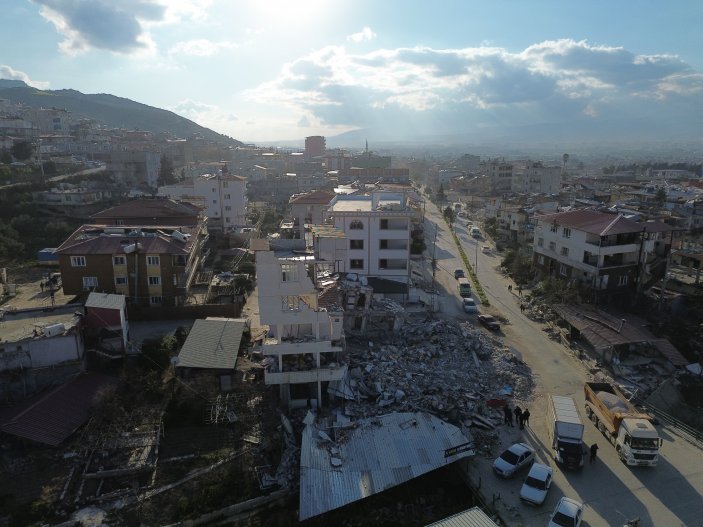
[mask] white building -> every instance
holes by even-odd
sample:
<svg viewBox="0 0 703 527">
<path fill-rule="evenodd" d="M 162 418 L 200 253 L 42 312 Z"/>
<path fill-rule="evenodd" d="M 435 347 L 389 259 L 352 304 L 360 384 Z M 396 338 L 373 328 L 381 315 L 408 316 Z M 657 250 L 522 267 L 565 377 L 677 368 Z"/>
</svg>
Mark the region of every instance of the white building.
<svg viewBox="0 0 703 527">
<path fill-rule="evenodd" d="M 511 182 L 511 191 L 518 193 L 529 193 L 558 194 L 561 188 L 561 175 L 562 171 L 561 167 L 555 166 L 545 166 L 541 162 L 523 161 L 513 163 L 513 168 Z"/>
<path fill-rule="evenodd" d="M 326 216 L 328 207 L 330 203 L 335 196 L 334 192 L 325 190 L 316 190 L 291 196 L 289 204 L 295 228 L 298 234 L 298 238 L 303 239 L 305 231 L 305 224 L 322 225 Z"/>
<path fill-rule="evenodd" d="M 326 269 L 328 273 L 333 270 L 333 262 L 327 262 L 305 257 L 289 258 L 279 258 L 270 250 L 256 252 L 256 261 L 260 322 L 269 326 L 270 330 L 262 345 L 254 350 L 274 359 L 265 372 L 265 384 L 270 385 L 279 385 L 281 400 L 291 407 L 322 405 L 323 395 L 333 385 L 338 384 L 346 375 L 347 367 L 343 360 L 343 310 L 340 304 L 336 281 L 331 280 L 324 286 L 316 279 L 321 270 Z"/>
<path fill-rule="evenodd" d="M 388 279 L 408 284 L 409 280 L 409 264 L 411 235 L 411 221 L 416 211 L 409 206 L 408 198 L 405 193 L 384 192 L 374 192 L 370 195 L 340 195 L 335 197 L 330 204 L 328 214 L 333 219 L 335 227 L 344 231 L 348 240 L 347 258 L 341 271 Z"/>
<path fill-rule="evenodd" d="M 179 184 L 159 187 L 158 195 L 185 201 L 190 201 L 205 208 L 205 213 L 209 219 L 208 225 L 228 231 L 236 227 L 246 225 L 246 178 L 226 173 L 220 174 L 207 174 L 195 177 L 190 181 Z"/>
</svg>

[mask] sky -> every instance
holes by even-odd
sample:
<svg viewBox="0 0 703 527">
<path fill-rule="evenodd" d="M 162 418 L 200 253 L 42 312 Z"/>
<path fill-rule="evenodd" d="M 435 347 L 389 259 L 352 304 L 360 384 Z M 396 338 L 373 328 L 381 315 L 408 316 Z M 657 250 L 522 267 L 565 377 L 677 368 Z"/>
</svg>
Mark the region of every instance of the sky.
<svg viewBox="0 0 703 527">
<path fill-rule="evenodd" d="M 581 130 L 585 134 L 637 134 L 646 129 L 655 135 L 701 139 L 703 127 L 703 3 L 698 0 L 558 0 L 424 1 L 396 0 L 3 0 L 0 10 L 0 78 L 19 79 L 41 89 L 75 89 L 85 93 L 109 93 L 174 112 L 241 141 L 258 143 L 301 139 L 312 134 L 330 136 L 361 128 L 388 138 L 461 133 L 490 136 Z"/>
</svg>

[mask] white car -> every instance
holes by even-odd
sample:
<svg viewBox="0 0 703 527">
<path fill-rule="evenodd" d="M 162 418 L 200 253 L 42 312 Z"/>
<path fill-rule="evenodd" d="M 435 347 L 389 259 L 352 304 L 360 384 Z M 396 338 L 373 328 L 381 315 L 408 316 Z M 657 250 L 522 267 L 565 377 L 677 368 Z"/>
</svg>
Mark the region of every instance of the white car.
<svg viewBox="0 0 703 527">
<path fill-rule="evenodd" d="M 507 478 L 513 477 L 518 471 L 530 465 L 534 460 L 535 452 L 531 447 L 524 443 L 515 443 L 506 450 L 494 461 L 493 468 L 496 473 L 500 476 Z"/>
<path fill-rule="evenodd" d="M 528 503 L 536 505 L 540 505 L 545 501 L 547 494 L 552 482 L 552 467 L 539 463 L 534 463 L 531 468 L 526 478 L 520 491 L 520 499 Z"/>
<path fill-rule="evenodd" d="M 464 312 L 470 314 L 474 314 L 478 312 L 478 308 L 476 303 L 474 299 L 469 297 L 470 298 L 465 298 L 462 300 L 462 304 Z"/>
<path fill-rule="evenodd" d="M 548 527 L 580 527 L 583 513 L 583 504 L 573 499 L 562 497 L 556 507 L 549 520 Z"/>
</svg>

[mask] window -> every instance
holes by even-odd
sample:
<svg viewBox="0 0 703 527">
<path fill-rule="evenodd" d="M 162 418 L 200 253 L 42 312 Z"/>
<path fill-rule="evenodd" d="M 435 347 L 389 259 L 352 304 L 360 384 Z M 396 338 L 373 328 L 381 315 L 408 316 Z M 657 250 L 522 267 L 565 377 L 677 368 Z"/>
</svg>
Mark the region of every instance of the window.
<svg viewBox="0 0 703 527">
<path fill-rule="evenodd" d="M 556 243 L 554 242 L 549 242 L 549 250 L 554 251 L 555 251 L 556 247 Z"/>
<path fill-rule="evenodd" d="M 567 247 L 561 247 L 561 251 L 560 252 L 561 256 L 568 256 L 569 252 L 569 248 Z"/>
<path fill-rule="evenodd" d="M 178 278 L 176 274 L 174 274 L 173 277 L 173 284 L 174 286 L 178 286 Z"/>
<path fill-rule="evenodd" d="M 380 219 L 380 229 L 385 230 L 386 230 L 390 227 L 388 227 L 389 223 L 388 224 L 388 219 Z"/>
<path fill-rule="evenodd" d="M 215 199 L 212 200 L 213 204 L 217 204 L 217 200 Z"/>
<path fill-rule="evenodd" d="M 282 270 L 282 282 L 294 282 L 298 281 L 298 272 L 296 264 L 282 264 L 281 268 Z"/>
<path fill-rule="evenodd" d="M 364 247 L 364 240 L 350 240 L 350 247 L 348 247 L 352 250 L 362 250 Z"/>
<path fill-rule="evenodd" d="M 159 266 L 160 264 L 160 257 L 158 256 L 147 256 L 147 265 L 152 266 Z"/>
<path fill-rule="evenodd" d="M 565 238 L 570 238 L 571 234 L 571 229 L 569 228 L 564 227 L 562 231 L 562 236 Z"/>
<path fill-rule="evenodd" d="M 362 259 L 351 259 L 350 262 L 350 268 L 353 269 L 363 269 L 364 267 L 364 260 Z"/>
<path fill-rule="evenodd" d="M 282 299 L 282 307 L 283 311 L 300 311 L 300 297 L 296 296 L 283 296 Z"/>
<path fill-rule="evenodd" d="M 352 230 L 363 230 L 364 227 L 362 222 L 358 220 L 355 220 L 350 223 L 350 227 L 348 227 Z"/>
<path fill-rule="evenodd" d="M 225 188 L 228 188 L 228 183 L 227 181 L 223 181 L 222 185 L 224 189 Z"/>
<path fill-rule="evenodd" d="M 543 247 L 544 243 L 544 239 L 542 238 L 538 238 L 538 242 L 537 243 L 538 247 Z"/>
<path fill-rule="evenodd" d="M 224 199 L 229 200 L 231 199 L 231 194 L 225 194 L 224 197 Z"/>
<path fill-rule="evenodd" d="M 380 259 L 379 262 L 379 269 L 386 269 L 388 264 L 386 259 Z"/>
<path fill-rule="evenodd" d="M 626 275 L 621 275 L 619 278 L 618 282 L 618 286 L 622 286 L 627 285 L 628 281 L 628 276 Z"/>
<path fill-rule="evenodd" d="M 187 259 L 185 255 L 174 255 L 172 259 L 172 265 L 177 266 L 185 266 L 187 262 Z"/>
<path fill-rule="evenodd" d="M 230 223 L 231 222 L 231 218 L 230 217 L 226 217 L 225 220 L 226 223 Z"/>
<path fill-rule="evenodd" d="M 557 224 L 555 222 L 550 228 L 550 232 L 556 233 L 558 228 Z"/>
<path fill-rule="evenodd" d="M 227 205 L 225 207 L 225 211 L 230 211 L 232 210 L 231 206 Z"/>
<path fill-rule="evenodd" d="M 537 260 L 539 265 L 544 265 L 544 263 L 545 259 L 543 255 L 538 255 L 538 260 Z"/>
<path fill-rule="evenodd" d="M 83 286 L 83 290 L 85 291 L 89 291 L 95 289 L 98 285 L 98 281 L 97 277 L 83 277 L 82 280 Z"/>
<path fill-rule="evenodd" d="M 379 241 L 379 248 L 382 249 L 387 249 L 388 247 L 388 240 L 384 239 L 383 239 Z"/>
<path fill-rule="evenodd" d="M 86 260 L 84 256 L 72 256 L 71 259 L 71 266 L 76 267 L 85 267 L 86 265 Z"/>
<path fill-rule="evenodd" d="M 567 276 L 568 270 L 566 265 L 562 264 L 560 266 L 560 274 L 563 276 Z"/>
<path fill-rule="evenodd" d="M 161 305 L 162 303 L 162 297 L 160 296 L 151 296 L 150 299 L 150 304 L 153 305 Z"/>
<path fill-rule="evenodd" d="M 117 265 L 115 266 L 122 265 L 126 265 L 126 257 L 124 256 L 114 256 L 113 259 L 113 265 Z"/>
<path fill-rule="evenodd" d="M 148 282 L 150 286 L 156 286 L 161 285 L 161 277 L 159 276 L 149 276 L 148 278 Z"/>
<path fill-rule="evenodd" d="M 127 285 L 127 277 L 122 277 L 119 276 L 115 277 L 115 285 L 118 286 L 122 286 Z"/>
</svg>

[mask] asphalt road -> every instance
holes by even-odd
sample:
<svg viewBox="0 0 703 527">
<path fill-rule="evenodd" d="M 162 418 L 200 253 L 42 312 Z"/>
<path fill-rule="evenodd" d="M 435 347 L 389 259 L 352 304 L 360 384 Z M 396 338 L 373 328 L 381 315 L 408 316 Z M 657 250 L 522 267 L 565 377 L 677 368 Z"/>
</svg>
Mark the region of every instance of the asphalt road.
<svg viewBox="0 0 703 527">
<path fill-rule="evenodd" d="M 583 527 L 619 526 L 631 519 L 640 517 L 641 527 L 660 526 L 703 526 L 703 456 L 700 449 L 677 436 L 670 428 L 658 427 L 664 442 L 658 467 L 628 467 L 619 461 L 614 448 L 585 417 L 583 383 L 589 378 L 587 368 L 595 366 L 593 361 L 582 362 L 569 350 L 546 335 L 541 324 L 531 321 L 520 312 L 515 285 L 498 271 L 500 256 L 496 255 L 493 246 L 484 240 L 475 240 L 469 237 L 463 219 L 456 226 L 456 231 L 467 255 L 473 262 L 478 261 L 477 274 L 491 304 L 490 308 L 479 307 L 484 312 L 498 313 L 507 319 L 501 330 L 506 345 L 529 366 L 534 375 L 536 387 L 533 398 L 519 403 L 530 408 L 531 425 L 522 432 L 516 428 L 500 427 L 499 436 L 504 446 L 516 441 L 524 441 L 536 448 L 538 460 L 554 467 L 554 481 L 546 502 L 540 508 L 521 504 L 518 496 L 524 475 L 508 481 L 498 479 L 491 471 L 492 458 L 476 457 L 472 463 L 472 478 L 488 501 L 493 502 L 509 525 L 546 525 L 549 515 L 562 495 L 574 498 L 586 503 Z M 599 444 L 598 459 L 578 472 L 563 472 L 549 456 L 546 426 L 546 394 L 573 395 L 579 407 L 585 427 L 584 441 L 589 445 L 595 442 Z M 436 223 L 438 227 L 435 253 L 437 260 L 436 284 L 442 293 L 439 312 L 446 317 L 472 318 L 462 312 L 453 274 L 454 268 L 464 268 L 449 230 L 438 209 L 428 202 L 426 209 L 426 221 Z M 430 225 L 427 236 L 428 254 L 432 254 L 433 230 Z M 491 245 L 491 252 L 485 255 L 481 250 L 482 245 Z M 513 285 L 513 292 L 508 291 L 508 284 Z"/>
</svg>

